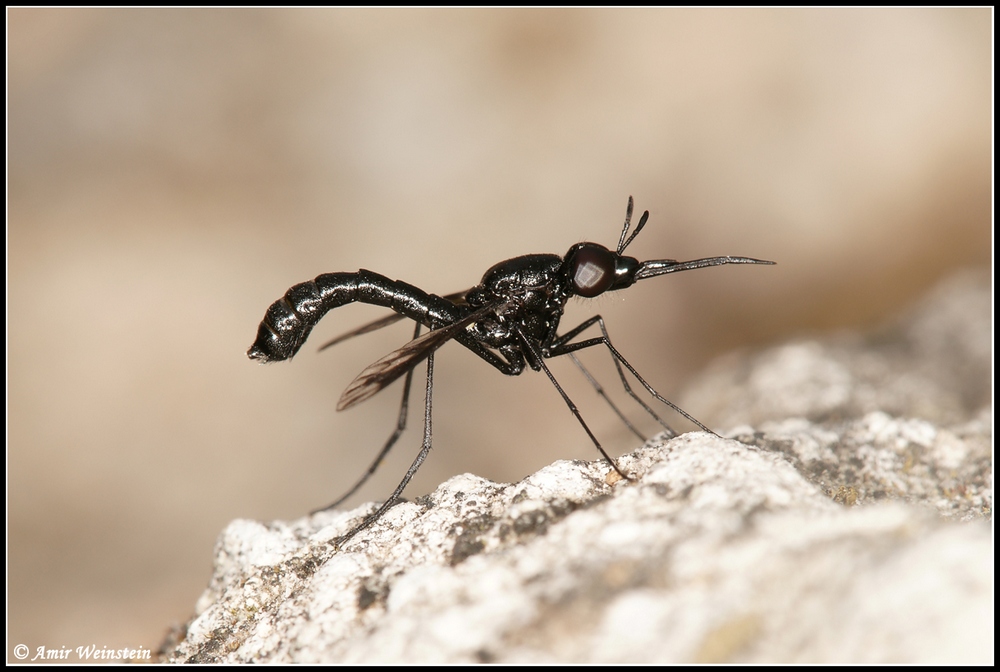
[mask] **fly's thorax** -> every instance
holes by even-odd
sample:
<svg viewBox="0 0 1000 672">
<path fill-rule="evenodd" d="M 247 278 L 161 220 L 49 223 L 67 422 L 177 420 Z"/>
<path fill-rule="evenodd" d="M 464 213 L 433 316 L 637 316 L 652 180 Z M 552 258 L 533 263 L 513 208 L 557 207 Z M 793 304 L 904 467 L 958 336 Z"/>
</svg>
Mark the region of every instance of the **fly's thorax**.
<svg viewBox="0 0 1000 672">
<path fill-rule="evenodd" d="M 570 295 L 566 288 L 566 282 L 561 272 L 563 259 L 555 254 L 522 256 L 502 262 L 489 269 L 484 275 L 481 283 L 467 293 L 465 299 L 472 308 L 495 306 L 494 314 L 469 327 L 475 337 L 491 347 L 499 347 L 514 344 L 520 348 L 518 332 L 533 340 L 544 341 L 554 330 Z"/>
<path fill-rule="evenodd" d="M 535 288 L 551 284 L 558 278 L 563 259 L 557 255 L 547 254 L 536 254 L 516 257 L 495 265 L 486 272 L 476 290 L 482 290 L 487 296 L 487 300 L 506 297 L 507 295 L 520 289 Z"/>
</svg>

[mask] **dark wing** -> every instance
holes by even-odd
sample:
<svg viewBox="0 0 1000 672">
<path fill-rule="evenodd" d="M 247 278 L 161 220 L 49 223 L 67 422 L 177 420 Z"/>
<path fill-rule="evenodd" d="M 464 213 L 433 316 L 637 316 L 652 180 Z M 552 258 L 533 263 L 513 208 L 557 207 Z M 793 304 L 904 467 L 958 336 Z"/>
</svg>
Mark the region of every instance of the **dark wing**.
<svg viewBox="0 0 1000 672">
<path fill-rule="evenodd" d="M 453 338 L 470 324 L 479 320 L 498 309 L 499 304 L 492 304 L 479 309 L 454 323 L 422 335 L 372 364 L 359 374 L 345 390 L 338 403 L 337 410 L 340 411 L 351 407 L 371 397 L 409 371 L 426 358 L 435 350 L 449 340 Z"/>
<path fill-rule="evenodd" d="M 368 333 L 390 325 L 404 318 L 399 314 L 393 314 L 384 318 L 368 323 L 349 332 L 347 332 L 323 344 L 317 351 L 322 351 L 334 345 L 350 338 Z M 464 297 L 469 290 L 464 291 L 451 294 L 442 297 L 458 305 L 465 305 Z"/>
</svg>

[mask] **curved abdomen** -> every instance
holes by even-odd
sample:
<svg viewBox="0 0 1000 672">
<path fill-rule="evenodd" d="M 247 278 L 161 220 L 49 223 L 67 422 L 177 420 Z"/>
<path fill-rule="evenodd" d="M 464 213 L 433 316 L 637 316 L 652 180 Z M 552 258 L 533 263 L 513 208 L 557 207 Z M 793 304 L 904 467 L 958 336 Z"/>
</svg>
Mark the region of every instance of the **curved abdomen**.
<svg viewBox="0 0 1000 672">
<path fill-rule="evenodd" d="M 335 273 L 323 274 L 310 281 L 295 285 L 288 290 L 284 296 L 269 307 L 259 327 L 256 339 L 247 352 L 248 357 L 263 362 L 287 360 L 294 356 L 304 343 L 315 324 L 330 310 L 356 301 L 388 307 L 399 314 L 428 326 L 448 324 L 461 318 L 460 312 L 453 303 L 441 297 L 429 294 L 405 282 L 390 279 L 377 273 L 362 269 L 355 273 Z"/>
</svg>

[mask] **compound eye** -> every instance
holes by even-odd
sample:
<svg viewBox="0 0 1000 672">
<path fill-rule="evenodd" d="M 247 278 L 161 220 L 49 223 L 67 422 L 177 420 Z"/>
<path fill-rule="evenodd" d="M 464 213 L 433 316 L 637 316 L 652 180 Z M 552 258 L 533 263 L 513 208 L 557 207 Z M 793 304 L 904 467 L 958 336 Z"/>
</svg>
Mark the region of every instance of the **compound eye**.
<svg viewBox="0 0 1000 672">
<path fill-rule="evenodd" d="M 596 296 L 604 292 L 613 284 L 615 277 L 616 262 L 614 253 L 603 247 L 595 244 L 588 244 L 580 247 L 576 252 L 571 261 L 570 272 L 573 290 L 577 295 L 588 298 Z"/>
</svg>

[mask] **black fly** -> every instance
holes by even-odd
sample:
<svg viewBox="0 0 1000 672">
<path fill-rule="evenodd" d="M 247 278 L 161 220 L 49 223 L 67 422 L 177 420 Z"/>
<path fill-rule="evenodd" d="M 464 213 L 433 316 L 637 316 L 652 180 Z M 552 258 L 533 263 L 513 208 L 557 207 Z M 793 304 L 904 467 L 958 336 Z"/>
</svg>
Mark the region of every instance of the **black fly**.
<svg viewBox="0 0 1000 672">
<path fill-rule="evenodd" d="M 442 297 L 364 269 L 354 273 L 329 273 L 292 287 L 268 309 L 247 356 L 263 363 L 293 358 L 315 325 L 329 310 L 357 301 L 391 308 L 395 314 L 355 329 L 323 345 L 321 349 L 407 318 L 416 322 L 413 340 L 366 368 L 345 390 L 336 408 L 340 411 L 366 400 L 403 375 L 405 380 L 397 427 L 363 477 L 342 497 L 320 511 L 335 507 L 357 491 L 373 473 L 405 428 L 410 387 L 414 368 L 426 358 L 427 366 L 423 443 L 420 452 L 391 496 L 377 509 L 335 542 L 338 546 L 375 522 L 397 501 L 431 449 L 431 407 L 434 351 L 451 339 L 459 342 L 505 375 L 520 375 L 527 366 L 536 371 L 543 370 L 606 461 L 622 478 L 629 478 L 606 452 L 549 369 L 544 360 L 567 354 L 634 434 L 644 438 L 626 418 L 573 353 L 600 344 L 609 350 L 626 392 L 672 436 L 677 434 L 630 388 L 622 369 L 623 365 L 653 397 L 708 432 L 712 431 L 654 390 L 611 344 L 602 316 L 595 315 L 561 336 L 556 333 L 566 302 L 573 296 L 589 298 L 633 285 L 636 281 L 669 273 L 727 264 L 774 264 L 753 258 L 724 256 L 689 261 L 659 260 L 641 262 L 622 253 L 647 223 L 649 212 L 644 212 L 632 234 L 628 235 L 634 203 L 630 196 L 622 234 L 615 252 L 589 241 L 572 246 L 564 257 L 550 254 L 527 255 L 500 262 L 487 271 L 478 285 L 468 290 Z M 597 323 L 601 336 L 572 342 L 582 332 Z M 431 330 L 421 336 L 421 326 Z"/>
</svg>

